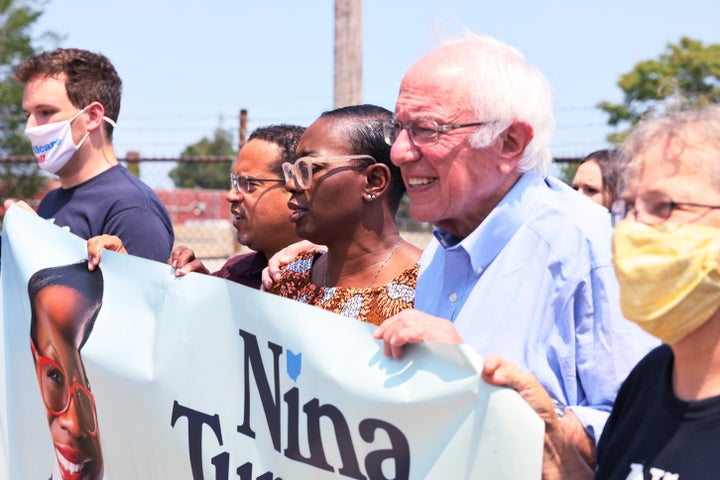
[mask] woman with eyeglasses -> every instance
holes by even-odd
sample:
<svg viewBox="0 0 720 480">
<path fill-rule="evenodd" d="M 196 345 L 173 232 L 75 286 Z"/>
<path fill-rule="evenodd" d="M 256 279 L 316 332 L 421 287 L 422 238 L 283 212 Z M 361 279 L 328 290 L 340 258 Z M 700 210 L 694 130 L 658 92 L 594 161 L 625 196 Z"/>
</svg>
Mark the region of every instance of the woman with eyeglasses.
<svg viewBox="0 0 720 480">
<path fill-rule="evenodd" d="M 300 237 L 327 247 L 327 252 L 310 252 L 302 254 L 285 266 L 281 278 L 275 282 L 272 292 L 332 311 L 347 317 L 378 324 L 402 310 L 413 307 L 419 259 L 421 250 L 402 239 L 395 218 L 405 187 L 399 171 L 390 160 L 390 147 L 384 140 L 383 126 L 392 116 L 390 110 L 368 104 L 339 108 L 322 114 L 304 133 L 297 150 L 297 161 L 283 164 L 285 188 L 292 194 L 288 204 L 291 210 L 290 219 Z"/>
<path fill-rule="evenodd" d="M 51 480 L 100 480 L 103 476 L 104 468 L 99 436 L 96 408 L 80 352 L 88 338 L 102 304 L 103 278 L 100 268 L 88 272 L 87 260 L 74 264 L 48 268 L 36 272 L 28 281 L 28 291 L 31 309 L 30 348 L 32 353 L 41 395 L 45 407 L 56 458 Z"/>
</svg>

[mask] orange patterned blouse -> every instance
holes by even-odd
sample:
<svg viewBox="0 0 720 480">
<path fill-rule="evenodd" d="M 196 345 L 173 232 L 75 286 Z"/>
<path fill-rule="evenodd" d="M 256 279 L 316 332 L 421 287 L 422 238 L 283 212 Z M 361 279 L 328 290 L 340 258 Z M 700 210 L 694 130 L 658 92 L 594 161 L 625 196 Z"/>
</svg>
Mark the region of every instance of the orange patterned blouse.
<svg viewBox="0 0 720 480">
<path fill-rule="evenodd" d="M 343 316 L 378 325 L 388 318 L 405 309 L 413 308 L 419 267 L 417 263 L 404 271 L 386 285 L 371 287 L 331 287 L 314 285 L 311 281 L 311 273 L 316 254 L 308 253 L 299 256 L 285 267 L 281 279 L 276 282 L 272 292 L 276 294 L 337 313 Z"/>
</svg>

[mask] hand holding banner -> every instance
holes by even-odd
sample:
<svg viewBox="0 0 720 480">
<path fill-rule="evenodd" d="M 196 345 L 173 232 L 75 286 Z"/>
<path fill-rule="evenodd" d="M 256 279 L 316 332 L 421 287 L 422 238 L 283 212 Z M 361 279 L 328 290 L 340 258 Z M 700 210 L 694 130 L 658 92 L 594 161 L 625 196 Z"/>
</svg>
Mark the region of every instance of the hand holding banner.
<svg viewBox="0 0 720 480">
<path fill-rule="evenodd" d="M 75 263 L 86 258 L 85 241 L 19 209 L 10 209 L 4 221 L 1 277 L 4 301 L 0 349 L 5 360 L 0 371 L 0 446 L 1 478 L 45 479 L 54 471 L 78 469 L 84 474 L 93 471 L 91 463 L 101 461 L 105 479 L 331 479 L 460 479 L 541 478 L 543 423 L 515 391 L 488 386 L 480 379 L 481 359 L 466 346 L 425 343 L 411 346 L 401 361 L 383 356 L 382 344 L 372 338 L 372 326 L 218 278 L 194 274 L 177 279 L 168 265 L 105 251 L 100 265 L 103 281 L 102 304 L 90 332 L 77 349 L 87 383 L 71 377 L 66 411 L 77 410 L 83 398 L 92 398 L 97 416 L 84 415 L 77 438 L 92 436 L 91 419 L 95 418 L 102 459 L 72 457 L 69 438 L 59 446 L 53 421 L 62 424 L 60 408 L 49 403 L 47 387 L 38 388 L 43 370 L 37 359 L 66 369 L 52 351 L 42 354 L 49 341 L 43 341 L 34 357 L 29 343 L 32 312 L 27 281 L 41 269 Z"/>
</svg>

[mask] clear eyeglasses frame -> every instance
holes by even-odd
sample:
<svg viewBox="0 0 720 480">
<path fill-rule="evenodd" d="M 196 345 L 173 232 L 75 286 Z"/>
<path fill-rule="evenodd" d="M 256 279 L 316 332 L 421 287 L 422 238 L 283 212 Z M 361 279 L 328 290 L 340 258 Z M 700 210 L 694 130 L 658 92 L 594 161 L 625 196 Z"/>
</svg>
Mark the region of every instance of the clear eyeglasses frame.
<svg viewBox="0 0 720 480">
<path fill-rule="evenodd" d="M 657 192 L 649 192 L 638 196 L 633 200 L 629 200 L 620 198 L 613 201 L 610 209 L 612 216 L 613 225 L 626 218 L 629 213 L 632 213 L 635 220 L 649 225 L 654 225 L 662 223 L 669 219 L 672 213 L 677 207 L 684 206 L 709 209 L 720 209 L 720 205 L 712 205 L 690 202 L 681 202 L 675 201 L 665 194 Z"/>
<path fill-rule="evenodd" d="M 313 157 L 307 156 L 299 158 L 293 163 L 285 162 L 282 165 L 285 181 L 286 182 L 293 180 L 296 186 L 304 190 L 309 189 L 313 178 L 313 164 L 327 162 L 369 160 L 373 163 L 377 163 L 375 159 L 369 155 L 331 155 L 329 156 L 321 156 Z"/>
<path fill-rule="evenodd" d="M 384 139 L 387 144 L 392 146 L 403 129 L 407 129 L 411 142 L 417 147 L 422 147 L 433 146 L 439 142 L 440 135 L 449 131 L 462 128 L 483 126 L 494 123 L 496 121 L 487 121 L 457 124 L 450 124 L 442 125 L 433 120 L 427 119 L 422 119 L 412 120 L 404 124 L 393 118 L 385 122 L 383 126 Z"/>
<path fill-rule="evenodd" d="M 230 172 L 230 184 L 232 189 L 239 193 L 245 194 L 253 191 L 254 183 L 275 182 L 284 183 L 286 180 L 279 178 L 272 178 L 274 179 L 253 177 L 245 175 L 236 175 Z"/>
</svg>

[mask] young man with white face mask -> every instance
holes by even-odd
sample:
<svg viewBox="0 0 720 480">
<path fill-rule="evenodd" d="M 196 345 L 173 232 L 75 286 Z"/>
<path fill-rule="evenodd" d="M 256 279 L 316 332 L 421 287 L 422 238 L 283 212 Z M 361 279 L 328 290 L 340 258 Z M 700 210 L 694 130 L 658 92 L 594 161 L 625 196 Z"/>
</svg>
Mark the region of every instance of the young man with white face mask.
<svg viewBox="0 0 720 480">
<path fill-rule="evenodd" d="M 61 187 L 48 193 L 42 200 L 37 211 L 39 215 L 85 239 L 103 234 L 120 236 L 129 254 L 164 262 L 169 258 L 174 240 L 172 225 L 168 213 L 157 195 L 147 186 L 118 163 L 112 143 L 112 135 L 119 114 L 122 82 L 110 61 L 103 55 L 79 49 L 57 49 L 42 53 L 21 63 L 15 71 L 15 79 L 24 84 L 23 108 L 27 116 L 26 131 L 41 169 L 59 177 Z"/>
</svg>

